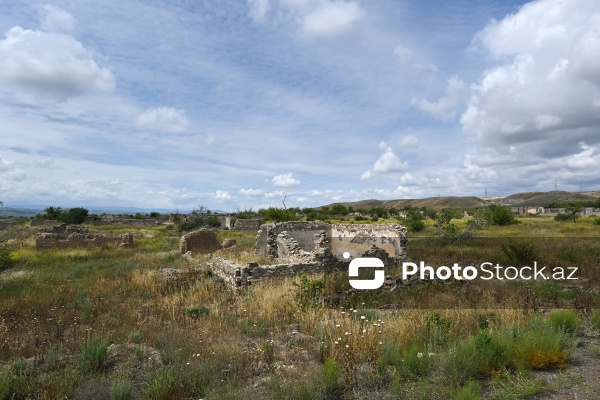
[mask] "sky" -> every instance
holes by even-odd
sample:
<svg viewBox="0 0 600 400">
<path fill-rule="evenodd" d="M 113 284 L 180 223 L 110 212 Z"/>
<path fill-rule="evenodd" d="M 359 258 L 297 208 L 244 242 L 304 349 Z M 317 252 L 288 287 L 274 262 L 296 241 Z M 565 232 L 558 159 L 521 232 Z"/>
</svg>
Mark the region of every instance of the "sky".
<svg viewBox="0 0 600 400">
<path fill-rule="evenodd" d="M 600 190 L 600 3 L 596 0 L 477 1 L 339 0 L 104 0 L 100 1 L 60 0 L 49 2 L 0 0 L 0 198 L 6 206 L 38 205 L 72 207 L 122 206 L 185 211 L 199 206 L 228 211 L 274 207 L 306 207 L 366 199 L 422 198 L 432 196 L 500 196 L 518 192 L 560 190 Z"/>
</svg>

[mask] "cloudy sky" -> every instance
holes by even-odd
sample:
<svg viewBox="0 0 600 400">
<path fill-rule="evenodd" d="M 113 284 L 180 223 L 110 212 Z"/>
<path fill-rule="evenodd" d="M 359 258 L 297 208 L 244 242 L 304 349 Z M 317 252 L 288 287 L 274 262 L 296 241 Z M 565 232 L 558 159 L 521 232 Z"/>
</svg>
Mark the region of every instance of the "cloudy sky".
<svg viewBox="0 0 600 400">
<path fill-rule="evenodd" d="M 479 1 L 321 0 L 107 0 L 92 2 L 61 0 L 50 2 L 0 0 L 0 198 L 6 205 L 119 206 L 187 210 L 199 205 L 224 210 L 280 206 L 286 196 L 286 205 L 304 207 L 370 198 L 385 199 L 454 195 L 496 196 L 522 191 L 552 191 L 555 181 L 562 190 L 600 190 L 600 3 L 596 0 Z"/>
</svg>

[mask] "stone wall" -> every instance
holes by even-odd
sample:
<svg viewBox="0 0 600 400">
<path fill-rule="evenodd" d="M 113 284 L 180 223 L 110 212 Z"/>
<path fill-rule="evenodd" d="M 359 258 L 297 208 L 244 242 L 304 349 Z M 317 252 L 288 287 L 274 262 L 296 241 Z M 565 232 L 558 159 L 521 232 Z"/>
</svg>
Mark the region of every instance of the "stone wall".
<svg viewBox="0 0 600 400">
<path fill-rule="evenodd" d="M 18 220 L 4 220 L 0 221 L 0 230 L 6 229 L 7 228 L 13 225 L 16 225 L 20 223 L 20 221 Z"/>
<path fill-rule="evenodd" d="M 133 235 L 130 233 L 114 235 L 109 234 L 70 232 L 41 232 L 36 235 L 36 249 L 59 248 L 67 248 L 90 247 L 98 246 L 99 247 L 108 247 L 110 246 L 128 248 L 133 246 Z"/>
<path fill-rule="evenodd" d="M 31 227 L 48 226 L 58 226 L 62 223 L 56 220 L 32 219 L 31 219 L 30 224 Z"/>
<path fill-rule="evenodd" d="M 296 241 L 301 249 L 308 252 L 312 252 L 316 250 L 315 239 L 315 235 L 324 231 L 329 232 L 331 225 L 323 222 L 312 222 L 291 221 L 273 224 L 265 224 L 260 227 L 257 237 L 255 249 L 258 254 L 269 254 L 277 258 L 277 248 L 275 241 L 278 235 L 284 232 Z"/>
<path fill-rule="evenodd" d="M 231 229 L 237 231 L 256 231 L 260 228 L 262 221 L 261 219 L 236 219 Z"/>
<path fill-rule="evenodd" d="M 330 244 L 330 250 L 333 255 L 338 257 L 348 252 L 352 258 L 359 257 L 366 251 L 374 247 L 385 250 L 390 257 L 401 258 L 405 256 L 405 250 L 407 238 L 407 233 L 405 228 L 400 225 L 394 224 L 332 224 L 329 236 Z"/>
<path fill-rule="evenodd" d="M 223 248 L 228 248 L 236 245 L 236 241 L 233 239 L 226 239 L 223 243 L 219 243 L 216 236 L 217 230 L 210 228 L 201 228 L 201 229 L 187 233 L 181 237 L 179 247 L 182 254 L 189 252 L 194 253 L 210 253 Z"/>
<path fill-rule="evenodd" d="M 290 256 L 306 258 L 304 253 L 324 253 L 319 257 L 326 257 L 327 251 L 339 259 L 346 252 L 353 257 L 359 257 L 374 247 L 385 250 L 391 258 L 404 259 L 407 236 L 406 229 L 400 225 L 394 224 L 331 224 L 319 222 L 300 222 L 296 221 L 273 224 L 262 225 L 257 235 L 256 252 L 260 254 L 266 254 L 279 258 L 286 258 Z"/>
<path fill-rule="evenodd" d="M 261 266 L 256 263 L 250 263 L 246 266 L 240 265 L 232 261 L 219 257 L 215 257 L 207 264 L 212 273 L 221 278 L 226 283 L 234 287 L 243 287 L 251 285 L 252 283 L 267 279 L 298 276 L 304 273 L 308 274 L 319 273 L 326 273 L 338 268 L 347 268 L 347 263 L 327 263 L 320 261 L 312 261 L 291 263 L 272 265 L 265 265 Z"/>
<path fill-rule="evenodd" d="M 118 220 L 117 222 L 123 225 L 139 227 L 152 226 L 158 225 L 162 224 L 158 220 L 154 219 L 121 219 L 123 220 Z"/>
</svg>

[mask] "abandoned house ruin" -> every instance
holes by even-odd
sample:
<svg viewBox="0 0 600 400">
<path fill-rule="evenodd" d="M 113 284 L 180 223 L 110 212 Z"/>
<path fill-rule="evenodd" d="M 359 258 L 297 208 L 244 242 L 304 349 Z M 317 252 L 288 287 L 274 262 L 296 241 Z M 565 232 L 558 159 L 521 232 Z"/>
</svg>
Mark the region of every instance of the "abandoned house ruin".
<svg viewBox="0 0 600 400">
<path fill-rule="evenodd" d="M 406 229 L 400 225 L 394 224 L 331 224 L 319 222 L 285 222 L 281 223 L 260 225 L 255 249 L 258 254 L 267 254 L 282 262 L 274 265 L 260 265 L 253 263 L 243 266 L 219 257 L 213 259 L 207 264 L 211 271 L 233 287 L 243 287 L 267 278 L 298 276 L 302 273 L 326 273 L 338 269 L 346 269 L 351 258 L 364 256 L 381 258 L 386 265 L 399 263 L 406 259 Z M 215 238 L 214 245 L 219 245 Z"/>
</svg>

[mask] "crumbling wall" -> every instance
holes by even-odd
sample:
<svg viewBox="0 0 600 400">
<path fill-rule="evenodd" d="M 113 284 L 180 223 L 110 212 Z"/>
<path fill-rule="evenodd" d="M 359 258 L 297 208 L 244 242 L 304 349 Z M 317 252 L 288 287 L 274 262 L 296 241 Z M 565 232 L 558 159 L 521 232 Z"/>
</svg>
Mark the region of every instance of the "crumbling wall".
<svg viewBox="0 0 600 400">
<path fill-rule="evenodd" d="M 212 273 L 221 278 L 226 283 L 234 287 L 244 287 L 256 282 L 267 279 L 298 276 L 303 273 L 310 274 L 330 272 L 337 268 L 343 267 L 343 264 L 335 263 L 325 263 L 321 261 L 315 261 L 297 262 L 273 265 L 259 265 L 256 263 L 249 263 L 245 266 L 240 265 L 232 261 L 219 257 L 215 257 L 207 264 Z"/>
<path fill-rule="evenodd" d="M 18 220 L 4 220 L 0 221 L 0 230 L 6 229 L 7 228 L 13 225 L 16 225 L 20 223 L 20 221 Z"/>
<path fill-rule="evenodd" d="M 43 226 L 56 226 L 61 225 L 61 222 L 60 222 L 56 220 L 32 219 L 30 222 L 30 227 Z"/>
<path fill-rule="evenodd" d="M 405 228 L 397 224 L 332 224 L 330 230 L 330 250 L 332 254 L 338 257 L 348 252 L 350 256 L 354 258 L 362 256 L 363 253 L 374 247 L 385 250 L 391 258 L 403 258 L 405 255 L 405 250 L 407 238 L 407 233 Z"/>
<path fill-rule="evenodd" d="M 321 222 L 290 221 L 274 224 L 265 224 L 261 226 L 257 236 L 257 240 L 255 249 L 258 254 L 269 254 L 276 257 L 278 252 L 276 242 L 278 235 L 284 232 L 296 241 L 300 249 L 308 252 L 312 252 L 316 250 L 315 239 L 315 235 L 325 231 L 329 231 L 330 224 Z"/>
<path fill-rule="evenodd" d="M 374 246 L 384 250 L 393 258 L 401 259 L 405 257 L 405 251 L 407 236 L 406 229 L 399 224 L 331 224 L 320 222 L 305 222 L 296 221 L 273 224 L 266 224 L 261 226 L 257 236 L 256 253 L 269 255 L 279 258 L 285 258 L 289 256 L 296 256 L 305 252 L 316 254 L 326 251 L 339 258 L 345 253 L 349 253 L 352 258 L 359 257 Z"/>
<path fill-rule="evenodd" d="M 257 231 L 260 227 L 262 223 L 262 219 L 236 219 L 233 225 L 232 230 L 237 231 Z"/>
<path fill-rule="evenodd" d="M 139 227 L 141 227 L 159 225 L 161 224 L 159 220 L 153 219 L 121 219 L 123 220 L 118 220 L 117 222 L 123 225 Z"/>
<path fill-rule="evenodd" d="M 201 228 L 201 229 L 187 233 L 181 237 L 179 247 L 182 254 L 189 252 L 194 253 L 208 253 L 213 252 L 222 248 L 228 248 L 236 245 L 236 241 L 233 239 L 226 239 L 222 244 L 218 242 L 216 235 L 217 230 L 210 228 Z"/>
<path fill-rule="evenodd" d="M 59 248 L 96 247 L 106 247 L 110 246 L 127 248 L 133 246 L 133 236 L 131 233 L 121 234 L 105 234 L 70 231 L 64 231 L 62 232 L 39 232 L 36 236 L 36 249 Z"/>
</svg>

